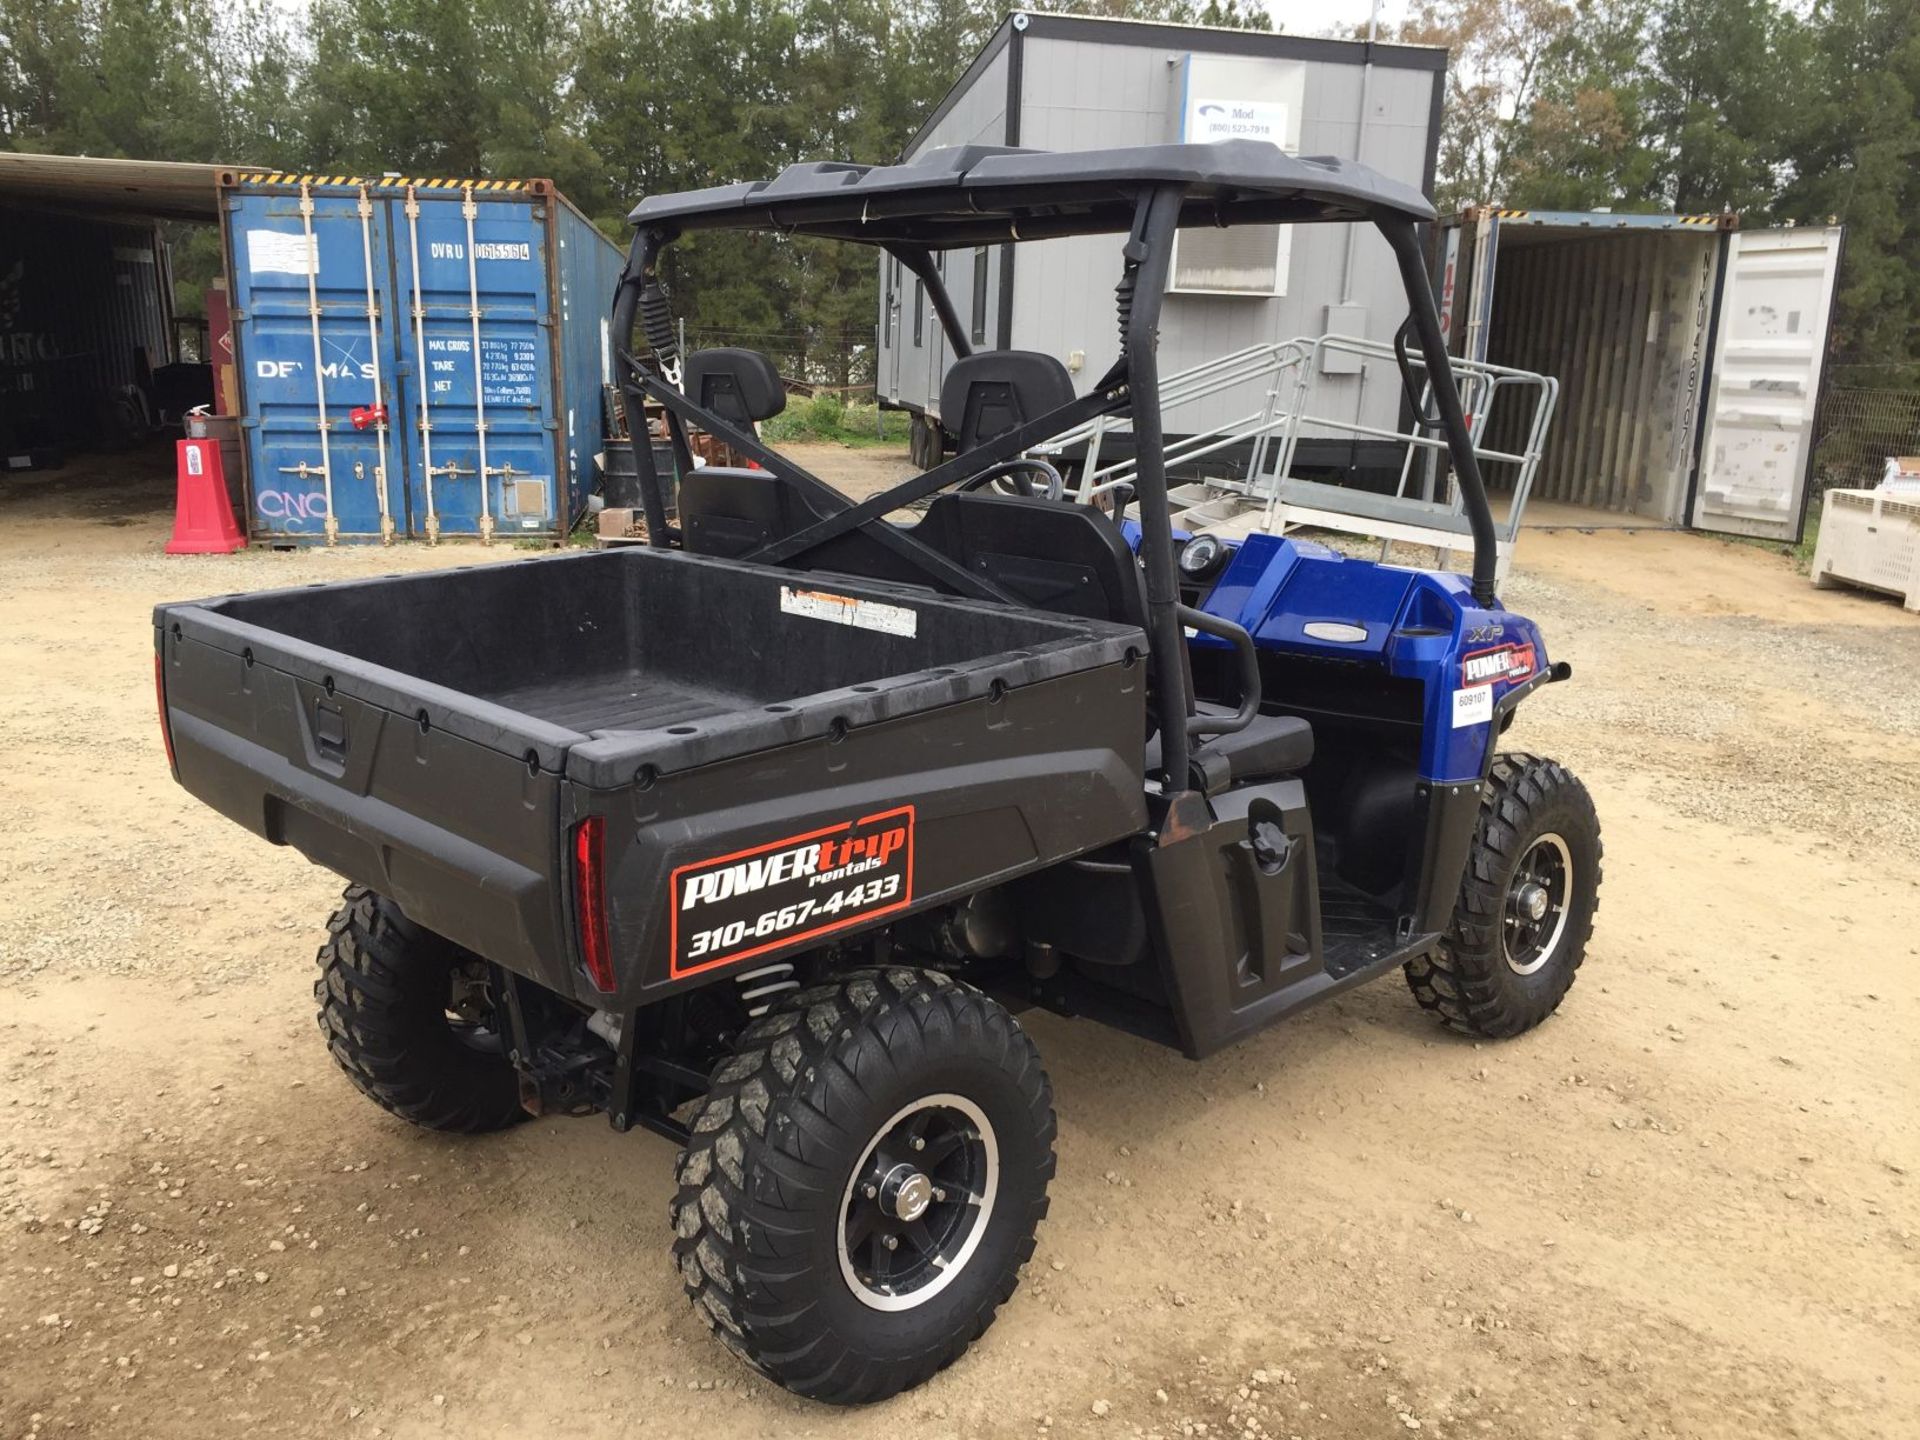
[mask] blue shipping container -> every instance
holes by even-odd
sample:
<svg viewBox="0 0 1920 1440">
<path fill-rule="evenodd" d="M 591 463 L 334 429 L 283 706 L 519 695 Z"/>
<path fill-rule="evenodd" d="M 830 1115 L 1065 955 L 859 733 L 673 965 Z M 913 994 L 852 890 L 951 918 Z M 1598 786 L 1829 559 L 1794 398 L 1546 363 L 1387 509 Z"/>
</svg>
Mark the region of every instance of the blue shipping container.
<svg viewBox="0 0 1920 1440">
<path fill-rule="evenodd" d="M 223 176 L 223 235 L 232 296 L 251 533 L 271 543 L 463 536 L 562 539 L 586 503 L 602 438 L 602 388 L 611 376 L 608 319 L 624 255 L 545 181 L 370 180 L 249 173 Z"/>
</svg>

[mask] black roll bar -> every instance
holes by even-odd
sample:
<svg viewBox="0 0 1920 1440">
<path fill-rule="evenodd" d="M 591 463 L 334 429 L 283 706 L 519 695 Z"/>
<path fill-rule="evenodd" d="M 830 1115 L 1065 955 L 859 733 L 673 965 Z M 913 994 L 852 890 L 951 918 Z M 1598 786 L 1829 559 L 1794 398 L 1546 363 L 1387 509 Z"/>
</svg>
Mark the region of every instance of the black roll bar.
<svg viewBox="0 0 1920 1440">
<path fill-rule="evenodd" d="M 962 324 L 931 252 L 926 247 L 901 244 L 881 247 L 923 283 L 955 358 L 964 358 L 972 354 L 971 342 Z"/>
<path fill-rule="evenodd" d="M 1129 406 L 1136 451 L 1136 495 L 1142 535 L 1141 552 L 1146 583 L 1149 641 L 1165 785 L 1169 793 L 1188 788 L 1191 745 L 1188 723 L 1191 708 L 1166 476 L 1157 351 L 1157 330 L 1184 193 L 1182 186 L 1159 186 L 1141 197 L 1124 251 L 1126 271 L 1121 283 Z"/>
<path fill-rule="evenodd" d="M 1471 583 L 1475 601 L 1486 607 L 1496 602 L 1498 567 L 1498 544 L 1491 510 L 1453 375 L 1426 266 L 1425 251 L 1413 221 L 1378 213 L 1374 222 L 1394 250 L 1409 306 L 1409 320 L 1419 338 L 1439 423 L 1444 430 L 1474 543 Z"/>
<path fill-rule="evenodd" d="M 1120 364 L 1087 395 L 1062 411 L 1128 410 L 1137 454 L 1135 484 L 1155 686 L 1154 703 L 1168 791 L 1187 788 L 1194 737 L 1233 726 L 1193 722 L 1165 463 L 1157 338 L 1172 249 L 1185 198 L 1184 186 L 1163 183 L 1140 194 L 1123 254 L 1126 266 L 1120 288 L 1124 352 Z M 1409 324 L 1420 342 L 1437 415 L 1421 419 L 1444 430 L 1474 543 L 1472 594 L 1481 605 L 1495 604 L 1499 551 L 1493 518 L 1444 342 L 1417 225 L 1396 213 L 1381 211 L 1371 217 L 1395 253 L 1409 307 Z M 841 501 L 837 514 L 754 556 L 769 563 L 793 560 L 831 536 L 877 523 L 886 509 L 951 482 L 997 453 L 950 462 L 857 506 Z M 652 546 L 666 547 L 673 542 L 644 416 L 645 392 L 652 382 L 628 362 L 618 381 L 629 410 L 635 474 Z M 611 325 L 623 361 L 643 294 L 655 282 L 658 254 L 675 236 L 663 226 L 638 229 L 617 293 Z M 971 352 L 957 314 L 927 247 L 897 244 L 883 246 L 924 282 L 956 355 Z M 659 386 L 676 426 L 687 401 Z M 1024 432 L 1004 438 L 1016 448 L 1033 442 Z M 732 441 L 731 426 L 710 427 Z M 903 535 L 904 548 L 925 549 Z M 978 592 L 962 582 L 960 593 Z"/>
<path fill-rule="evenodd" d="M 618 382 L 627 414 L 629 437 L 641 506 L 648 528 L 648 545 L 658 548 L 670 547 L 672 537 L 645 417 L 645 398 L 634 378 L 632 365 L 620 364 Z M 616 294 L 610 325 L 616 355 L 624 355 L 632 343 L 634 323 L 644 288 L 657 280 L 657 256 L 672 237 L 657 228 L 643 227 L 636 231 Z"/>
</svg>

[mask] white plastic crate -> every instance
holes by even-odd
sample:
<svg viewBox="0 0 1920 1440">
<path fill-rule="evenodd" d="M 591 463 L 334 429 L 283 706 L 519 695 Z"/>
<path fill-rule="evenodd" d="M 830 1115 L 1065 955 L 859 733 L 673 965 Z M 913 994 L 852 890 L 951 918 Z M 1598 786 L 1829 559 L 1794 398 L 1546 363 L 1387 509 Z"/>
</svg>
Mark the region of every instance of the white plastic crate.
<svg viewBox="0 0 1920 1440">
<path fill-rule="evenodd" d="M 1845 583 L 1898 595 L 1907 609 L 1920 612 L 1920 496 L 1880 490 L 1828 490 L 1813 565 L 1814 584 L 1825 589 Z"/>
</svg>

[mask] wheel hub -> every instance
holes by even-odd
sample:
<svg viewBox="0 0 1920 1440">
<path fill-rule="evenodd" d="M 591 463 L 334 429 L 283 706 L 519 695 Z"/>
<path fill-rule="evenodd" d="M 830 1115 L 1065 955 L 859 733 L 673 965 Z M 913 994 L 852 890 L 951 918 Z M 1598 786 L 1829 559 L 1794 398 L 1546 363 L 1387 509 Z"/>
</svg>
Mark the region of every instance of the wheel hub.
<svg viewBox="0 0 1920 1440">
<path fill-rule="evenodd" d="M 1521 912 L 1528 918 L 1534 921 L 1540 921 L 1545 916 L 1550 906 L 1550 898 L 1545 888 L 1537 884 L 1530 883 L 1521 887 L 1516 896 L 1516 902 Z"/>
<path fill-rule="evenodd" d="M 876 1310 L 903 1311 L 926 1303 L 954 1280 L 973 1255 L 985 1233 L 999 1183 L 999 1153 L 992 1125 L 974 1102 L 956 1094 L 936 1094 L 904 1106 L 880 1127 L 851 1173 L 843 1197 L 837 1245 L 842 1276 L 857 1299 Z"/>
<path fill-rule="evenodd" d="M 1522 855 L 1508 887 L 1503 916 L 1502 937 L 1504 954 L 1509 967 L 1520 976 L 1536 974 L 1556 956 L 1566 928 L 1574 881 L 1571 853 L 1565 839 L 1555 832 L 1538 837 Z"/>
<path fill-rule="evenodd" d="M 894 1166 L 880 1187 L 879 1203 L 893 1217 L 906 1222 L 918 1221 L 934 1199 L 934 1187 L 928 1175 L 903 1163 Z"/>
</svg>

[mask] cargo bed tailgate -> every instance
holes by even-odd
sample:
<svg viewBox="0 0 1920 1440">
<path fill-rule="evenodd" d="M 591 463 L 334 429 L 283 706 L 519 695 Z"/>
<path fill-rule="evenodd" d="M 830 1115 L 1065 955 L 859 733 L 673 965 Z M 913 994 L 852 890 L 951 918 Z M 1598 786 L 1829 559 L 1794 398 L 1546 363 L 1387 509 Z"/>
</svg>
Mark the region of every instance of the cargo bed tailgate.
<svg viewBox="0 0 1920 1440">
<path fill-rule="evenodd" d="M 545 984 L 569 988 L 562 853 L 563 758 L 578 734 L 192 606 L 166 609 L 156 640 L 175 765 L 182 785 L 218 811 L 276 844 L 291 845 L 318 863 L 391 895 L 412 919 Z"/>
</svg>

